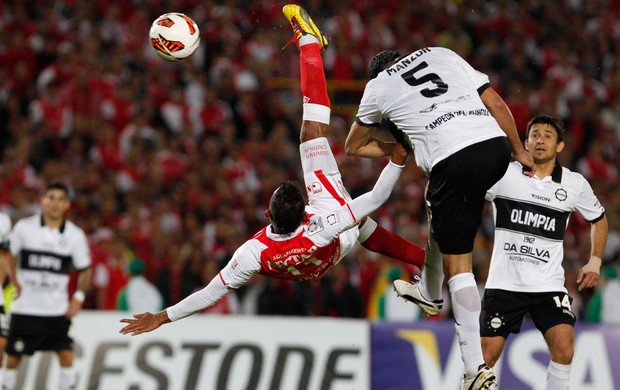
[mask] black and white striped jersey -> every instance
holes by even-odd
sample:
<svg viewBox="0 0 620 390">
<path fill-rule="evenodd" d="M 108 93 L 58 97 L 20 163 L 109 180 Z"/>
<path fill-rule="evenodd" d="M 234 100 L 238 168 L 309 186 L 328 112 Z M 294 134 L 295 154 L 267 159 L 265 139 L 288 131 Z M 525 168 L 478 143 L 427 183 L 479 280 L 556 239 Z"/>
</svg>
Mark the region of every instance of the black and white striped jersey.
<svg viewBox="0 0 620 390">
<path fill-rule="evenodd" d="M 439 47 L 427 47 L 404 56 L 367 83 L 356 117 L 358 122 L 368 125 L 381 123 L 382 119 L 388 119 L 407 136 L 413 146 L 417 165 L 428 174 L 435 164 L 462 149 L 473 144 L 505 135 L 478 95 L 490 85 L 488 76 L 476 70 L 454 51 Z"/>
<path fill-rule="evenodd" d="M 494 247 L 486 287 L 521 292 L 533 292 L 566 291 L 562 263 L 564 257 L 563 242 L 566 229 L 572 212 L 578 212 L 586 221 L 594 222 L 603 217 L 605 210 L 594 194 L 590 185 L 582 175 L 556 164 L 552 176 L 541 179 L 537 177 L 530 178 L 522 174 L 522 165 L 513 161 L 502 179 L 487 192 L 486 199 L 492 201 L 495 225 Z"/>
<path fill-rule="evenodd" d="M 19 220 L 15 225 L 10 238 L 10 250 L 15 258 L 17 269 L 17 277 L 22 287 L 21 295 L 12 303 L 11 313 L 42 316 L 57 316 L 64 315 L 68 309 L 69 300 L 67 291 L 70 271 L 74 269 L 81 270 L 88 268 L 91 264 L 90 252 L 86 236 L 83 230 L 67 219 L 58 229 L 51 229 L 44 225 L 42 216 L 35 215 Z"/>
</svg>

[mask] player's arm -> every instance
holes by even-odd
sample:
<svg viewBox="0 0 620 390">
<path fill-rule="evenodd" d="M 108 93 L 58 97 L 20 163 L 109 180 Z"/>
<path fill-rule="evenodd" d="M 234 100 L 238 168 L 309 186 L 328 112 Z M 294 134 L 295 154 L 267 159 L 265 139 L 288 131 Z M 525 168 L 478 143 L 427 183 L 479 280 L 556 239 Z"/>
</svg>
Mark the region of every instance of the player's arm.
<svg viewBox="0 0 620 390">
<path fill-rule="evenodd" d="M 18 280 L 16 274 L 17 276 L 15 256 L 9 251 L 6 255 L 7 267 L 7 271 L 9 279 L 9 283 L 13 285 L 15 290 L 14 291 L 14 298 L 20 297 L 21 293 L 21 285 Z"/>
<path fill-rule="evenodd" d="M 81 309 L 83 303 L 85 299 L 85 294 L 88 290 L 92 276 L 92 270 L 90 266 L 86 268 L 79 271 L 76 291 L 74 293 L 71 299 L 68 312 L 67 313 L 67 317 L 70 318 L 74 317 Z"/>
<path fill-rule="evenodd" d="M 486 107 L 495 119 L 508 138 L 510 144 L 513 152 L 513 158 L 524 166 L 524 174 L 530 177 L 534 175 L 535 169 L 533 158 L 524 148 L 519 137 L 514 119 L 509 109 L 504 101 L 491 86 L 487 86 L 481 94 L 480 97 Z"/>
<path fill-rule="evenodd" d="M 14 227 L 10 235 L 9 242 L 9 252 L 7 257 L 8 263 L 8 274 L 10 283 L 15 287 L 14 298 L 20 297 L 21 291 L 21 285 L 17 277 L 17 263 L 16 258 L 19 254 L 21 250 L 21 232 L 23 225 L 22 223 L 18 222 Z"/>
<path fill-rule="evenodd" d="M 120 330 L 120 334 L 129 334 L 133 336 L 152 331 L 167 323 L 179 320 L 215 304 L 230 292 L 247 283 L 253 275 L 260 271 L 260 260 L 248 247 L 248 242 L 236 251 L 229 263 L 203 289 L 192 294 L 176 304 L 154 314 L 148 312 L 134 315 L 133 318 L 126 318 L 119 321 L 127 324 Z"/>
<path fill-rule="evenodd" d="M 364 124 L 357 121 L 352 124 L 352 126 L 345 142 L 345 151 L 347 155 L 362 157 L 368 157 L 372 158 L 377 157 L 383 157 L 392 155 L 396 143 L 382 140 L 374 136 L 378 126 Z"/>
<path fill-rule="evenodd" d="M 79 312 L 85 299 L 85 295 L 89 288 L 92 279 L 91 256 L 87 238 L 84 232 L 80 228 L 79 233 L 79 237 L 76 237 L 76 242 L 72 253 L 73 261 L 73 267 L 79 271 L 76 289 L 69 303 L 69 308 L 66 317 L 71 318 Z"/>
<path fill-rule="evenodd" d="M 0 293 L 2 293 L 2 287 L 7 277 L 8 277 L 10 283 L 14 285 L 13 280 L 15 279 L 12 277 L 11 266 L 10 258 L 11 256 L 7 246 L 3 246 L 0 250 Z"/>
<path fill-rule="evenodd" d="M 602 218 L 595 222 L 591 223 L 591 230 L 590 234 L 591 242 L 591 249 L 590 258 L 587 264 L 582 267 L 579 271 L 577 282 L 579 285 L 579 290 L 596 286 L 599 278 L 603 255 L 606 243 L 608 232 L 608 225 L 606 216 L 604 214 Z"/>
<path fill-rule="evenodd" d="M 374 211 L 387 201 L 393 189 L 401 174 L 406 162 L 409 152 L 400 144 L 395 144 L 390 162 L 385 167 L 379 177 L 372 190 L 352 200 L 349 205 L 352 213 L 356 220 L 360 220 Z"/>
</svg>

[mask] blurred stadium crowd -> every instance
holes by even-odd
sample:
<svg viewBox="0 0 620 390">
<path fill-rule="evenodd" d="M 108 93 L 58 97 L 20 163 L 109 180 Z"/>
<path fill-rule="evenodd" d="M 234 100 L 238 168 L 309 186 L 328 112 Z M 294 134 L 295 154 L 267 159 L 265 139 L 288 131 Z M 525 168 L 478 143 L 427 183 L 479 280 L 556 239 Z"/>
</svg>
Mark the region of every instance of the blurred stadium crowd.
<svg viewBox="0 0 620 390">
<path fill-rule="evenodd" d="M 46 182 L 60 178 L 73 188 L 73 206 L 69 216 L 89 234 L 95 269 L 92 288 L 85 307 L 106 310 L 117 308 L 117 295 L 129 278 L 128 263 L 136 257 L 145 262 L 145 275 L 161 290 L 165 305 L 173 304 L 211 279 L 236 248 L 266 223 L 263 213 L 274 187 L 286 178 L 301 182 L 297 143 L 301 116 L 297 52 L 293 46 L 281 51 L 291 33 L 280 11 L 284 1 L 267 0 L 117 0 L 7 0 L 0 3 L 0 206 L 14 221 L 37 211 L 39 197 Z M 445 46 L 459 53 L 488 76 L 510 106 L 521 133 L 531 116 L 541 113 L 562 117 L 567 129 L 567 147 L 561 155 L 563 164 L 587 177 L 606 209 L 611 229 L 604 261 L 619 264 L 620 249 L 620 0 L 507 1 L 457 0 L 382 1 L 308 0 L 302 4 L 331 38 L 331 45 L 324 55 L 334 113 L 331 139 L 345 182 L 354 196 L 370 189 L 385 162 L 345 157 L 343 144 L 362 90 L 369 58 L 388 47 L 407 52 L 423 46 Z M 392 308 L 390 278 L 405 277 L 412 272 L 359 248 L 319 284 L 311 285 L 258 278 L 212 309 L 222 313 L 344 316 L 394 319 L 400 316 Z M 427 179 L 413 167 L 404 174 L 390 201 L 373 216 L 379 223 L 424 246 L 427 229 L 422 191 Z M 174 10 L 194 17 L 201 30 L 202 45 L 189 62 L 167 63 L 154 56 L 147 39 L 151 22 L 160 14 Z M 567 283 L 581 317 L 592 292 L 575 291 L 576 270 L 589 258 L 589 225 L 578 217 L 572 220 L 566 242 Z M 489 209 L 474 253 L 475 270 L 483 284 L 492 246 L 492 220 Z"/>
</svg>

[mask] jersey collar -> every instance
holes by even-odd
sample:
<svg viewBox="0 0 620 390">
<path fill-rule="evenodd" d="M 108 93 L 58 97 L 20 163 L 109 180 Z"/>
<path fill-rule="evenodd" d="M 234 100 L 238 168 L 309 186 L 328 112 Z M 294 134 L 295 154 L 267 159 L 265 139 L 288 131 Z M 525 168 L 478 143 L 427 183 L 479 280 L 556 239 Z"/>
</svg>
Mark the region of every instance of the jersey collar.
<svg viewBox="0 0 620 390">
<path fill-rule="evenodd" d="M 59 231 L 60 233 L 64 233 L 65 228 L 66 224 L 66 220 L 63 219 L 63 221 L 61 225 L 59 227 Z M 40 221 L 41 227 L 44 227 L 45 225 L 44 218 L 42 214 L 40 217 Z"/>
<path fill-rule="evenodd" d="M 289 239 L 298 235 L 303 229 L 303 225 L 301 225 L 294 231 L 290 233 L 286 234 L 279 234 L 273 233 L 272 229 L 270 224 L 266 229 L 266 234 L 269 239 L 276 241 L 285 241 Z"/>
<path fill-rule="evenodd" d="M 556 159 L 553 171 L 552 172 L 551 177 L 554 182 L 561 183 L 563 170 L 561 165 L 560 165 L 558 160 Z"/>
</svg>

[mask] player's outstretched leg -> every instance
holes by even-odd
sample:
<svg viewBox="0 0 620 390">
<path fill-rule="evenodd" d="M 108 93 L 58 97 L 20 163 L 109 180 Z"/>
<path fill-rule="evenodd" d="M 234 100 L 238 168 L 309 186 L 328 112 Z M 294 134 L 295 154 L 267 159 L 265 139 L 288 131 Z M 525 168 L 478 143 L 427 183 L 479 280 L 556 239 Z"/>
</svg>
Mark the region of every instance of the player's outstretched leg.
<svg viewBox="0 0 620 390">
<path fill-rule="evenodd" d="M 378 225 L 375 221 L 368 217 L 360 223 L 360 234 L 358 241 L 362 246 L 369 250 L 416 267 L 422 269 L 425 259 L 425 250 L 402 237 Z M 408 269 L 409 272 L 414 272 L 414 269 Z"/>
<path fill-rule="evenodd" d="M 311 35 L 318 39 L 321 50 L 325 50 L 329 44 L 329 40 L 317 26 L 305 10 L 298 5 L 292 4 L 288 4 L 283 7 L 282 12 L 292 26 L 294 34 L 294 39 L 298 42 L 301 37 L 305 35 Z"/>
<path fill-rule="evenodd" d="M 328 40 L 316 26 L 305 10 L 296 5 L 285 5 L 283 9 L 283 13 L 290 23 L 294 33 L 294 37 L 300 52 L 300 74 L 301 90 L 303 97 L 303 120 L 300 137 L 302 142 L 321 137 L 327 137 L 330 115 L 330 102 L 328 97 L 326 80 L 321 55 L 321 51 L 327 47 Z"/>
</svg>

